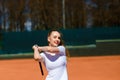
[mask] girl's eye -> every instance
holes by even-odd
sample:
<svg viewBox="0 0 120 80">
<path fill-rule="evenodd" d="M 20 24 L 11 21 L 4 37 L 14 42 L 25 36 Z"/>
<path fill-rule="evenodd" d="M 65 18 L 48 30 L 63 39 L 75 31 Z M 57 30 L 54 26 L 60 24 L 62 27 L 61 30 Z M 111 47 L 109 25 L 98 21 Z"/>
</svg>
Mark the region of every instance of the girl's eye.
<svg viewBox="0 0 120 80">
<path fill-rule="evenodd" d="M 57 38 L 57 36 L 54 36 L 54 38 Z"/>
<path fill-rule="evenodd" d="M 61 38 L 61 37 L 54 36 L 54 38 L 62 39 Z"/>
</svg>

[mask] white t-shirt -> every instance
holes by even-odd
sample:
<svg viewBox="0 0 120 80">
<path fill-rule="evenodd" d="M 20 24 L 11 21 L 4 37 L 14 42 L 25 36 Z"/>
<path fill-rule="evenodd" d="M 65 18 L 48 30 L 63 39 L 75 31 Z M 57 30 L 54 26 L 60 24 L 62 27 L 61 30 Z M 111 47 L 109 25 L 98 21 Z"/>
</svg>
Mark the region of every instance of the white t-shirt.
<svg viewBox="0 0 120 80">
<path fill-rule="evenodd" d="M 53 54 L 52 52 L 52 54 L 48 52 L 44 52 L 39 55 L 41 55 L 43 59 L 43 63 L 44 63 L 48 72 L 48 74 L 46 78 L 46 80 L 68 80 L 68 76 L 66 66 L 66 60 L 65 47 L 63 46 L 58 46 L 58 48 L 60 52 L 56 54 Z"/>
</svg>

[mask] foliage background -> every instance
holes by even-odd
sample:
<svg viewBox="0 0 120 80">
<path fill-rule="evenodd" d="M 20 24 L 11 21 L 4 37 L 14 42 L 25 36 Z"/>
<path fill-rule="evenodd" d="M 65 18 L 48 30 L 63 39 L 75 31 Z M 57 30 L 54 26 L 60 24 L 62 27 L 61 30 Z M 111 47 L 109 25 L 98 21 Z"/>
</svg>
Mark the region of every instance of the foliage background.
<svg viewBox="0 0 120 80">
<path fill-rule="evenodd" d="M 32 30 L 47 30 L 52 28 L 65 29 L 82 28 L 101 27 L 111 27 L 115 26 L 119 27 L 120 25 L 120 0 L 0 0 L 0 30 L 3 31 L 13 31 L 11 32 L 18 31 L 25 31 L 25 27 L 24 23 L 28 20 L 30 20 L 32 24 L 31 29 Z"/>
</svg>

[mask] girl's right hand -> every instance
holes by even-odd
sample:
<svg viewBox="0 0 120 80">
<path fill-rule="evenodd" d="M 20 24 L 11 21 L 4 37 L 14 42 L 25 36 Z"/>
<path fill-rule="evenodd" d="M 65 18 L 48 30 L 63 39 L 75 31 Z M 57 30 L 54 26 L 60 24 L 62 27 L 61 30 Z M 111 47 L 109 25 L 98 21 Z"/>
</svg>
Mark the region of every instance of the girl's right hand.
<svg viewBox="0 0 120 80">
<path fill-rule="evenodd" d="M 37 45 L 33 45 L 32 49 L 38 49 L 38 46 Z"/>
</svg>

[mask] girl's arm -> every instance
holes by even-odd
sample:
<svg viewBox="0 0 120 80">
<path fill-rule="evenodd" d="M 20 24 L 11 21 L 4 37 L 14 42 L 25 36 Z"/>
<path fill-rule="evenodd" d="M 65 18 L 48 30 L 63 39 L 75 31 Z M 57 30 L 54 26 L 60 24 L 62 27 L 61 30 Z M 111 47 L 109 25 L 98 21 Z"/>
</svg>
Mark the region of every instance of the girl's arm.
<svg viewBox="0 0 120 80">
<path fill-rule="evenodd" d="M 41 60 L 43 58 L 39 55 L 39 51 L 37 46 L 35 44 L 32 48 L 34 51 L 34 59 L 37 60 Z"/>
<path fill-rule="evenodd" d="M 59 53 L 60 52 L 58 47 L 45 46 L 41 46 L 43 47 L 38 47 L 38 50 L 46 52 L 57 53 Z"/>
</svg>

